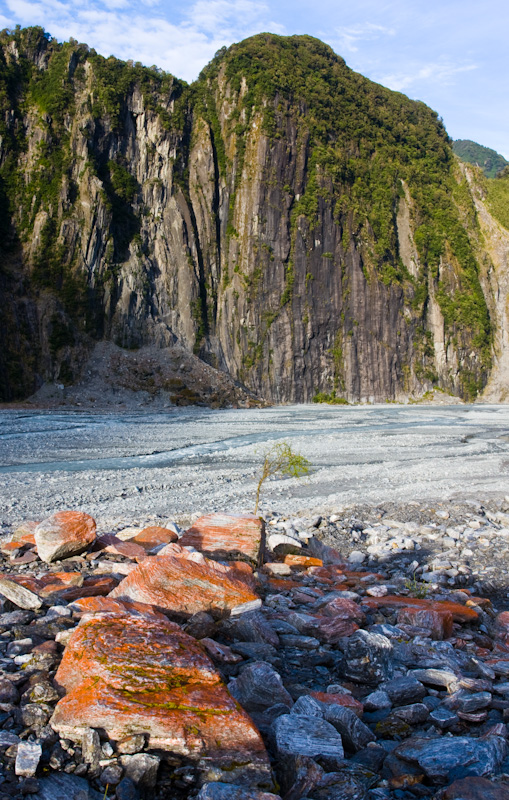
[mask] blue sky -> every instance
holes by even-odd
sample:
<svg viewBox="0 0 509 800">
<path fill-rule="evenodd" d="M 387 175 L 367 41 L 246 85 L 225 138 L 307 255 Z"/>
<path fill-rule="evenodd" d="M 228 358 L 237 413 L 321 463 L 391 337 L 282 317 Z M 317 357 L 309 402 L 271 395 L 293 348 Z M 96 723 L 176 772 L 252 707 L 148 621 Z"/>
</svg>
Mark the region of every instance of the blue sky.
<svg viewBox="0 0 509 800">
<path fill-rule="evenodd" d="M 261 0 L 190 0 L 186 3 L 168 0 L 0 0 L 0 27 L 41 25 L 60 41 L 73 37 L 94 47 L 98 52 L 161 67 L 186 80 L 192 80 L 220 47 L 262 31 L 284 34 L 306 33 L 325 40 L 355 70 L 380 83 L 427 103 L 442 116 L 452 138 L 469 138 L 495 149 L 509 159 L 509 5 L 506 0 L 389 0 L 314 0 L 278 0 L 272 3 Z"/>
</svg>

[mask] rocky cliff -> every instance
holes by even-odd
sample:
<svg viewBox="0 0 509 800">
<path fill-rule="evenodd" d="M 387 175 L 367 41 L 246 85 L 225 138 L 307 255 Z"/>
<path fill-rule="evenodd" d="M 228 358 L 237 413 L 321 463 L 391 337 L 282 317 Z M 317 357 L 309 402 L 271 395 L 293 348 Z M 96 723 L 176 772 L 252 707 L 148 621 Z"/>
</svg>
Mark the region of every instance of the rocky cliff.
<svg viewBox="0 0 509 800">
<path fill-rule="evenodd" d="M 483 242 L 476 206 L 441 121 L 428 107 L 373 83 L 351 71 L 329 47 L 307 36 L 258 35 L 219 53 L 191 87 L 158 70 L 104 58 L 74 41 L 60 45 L 36 28 L 0 35 L 0 223 L 1 227 L 0 394 L 4 400 L 27 396 L 44 381 L 75 382 L 95 343 L 106 340 L 128 349 L 182 347 L 271 402 L 307 402 L 317 395 L 330 399 L 363 400 L 403 399 L 436 386 L 472 399 L 486 385 L 492 364 L 495 311 L 488 275 L 494 264 Z"/>
</svg>

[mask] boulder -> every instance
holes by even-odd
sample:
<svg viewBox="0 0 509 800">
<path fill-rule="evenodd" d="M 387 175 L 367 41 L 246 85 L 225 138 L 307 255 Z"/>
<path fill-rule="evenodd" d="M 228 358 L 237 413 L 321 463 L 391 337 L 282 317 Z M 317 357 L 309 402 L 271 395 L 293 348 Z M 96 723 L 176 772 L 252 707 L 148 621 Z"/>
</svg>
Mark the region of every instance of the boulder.
<svg viewBox="0 0 509 800">
<path fill-rule="evenodd" d="M 218 616 L 241 607 L 251 610 L 249 604 L 261 605 L 261 601 L 243 579 L 242 573 L 233 568 L 205 558 L 200 553 L 192 553 L 177 544 L 170 544 L 165 549 L 166 553 L 170 547 L 171 555 L 147 557 L 110 593 L 109 597 L 116 599 L 140 602 L 173 612 L 184 617 L 189 617 L 199 611 L 209 611 Z"/>
<path fill-rule="evenodd" d="M 230 695 L 202 647 L 175 624 L 152 617 L 135 617 L 128 614 L 100 613 L 93 617 L 85 616 L 72 634 L 55 677 L 55 684 L 67 693 L 56 706 L 50 725 L 63 737 L 80 742 L 87 728 L 104 731 L 111 740 L 118 741 L 137 734 L 146 735 L 149 748 L 168 751 L 196 759 L 205 758 L 209 767 L 237 769 L 239 764 L 248 764 L 250 770 L 267 782 L 270 771 L 264 745 L 251 720 Z M 124 759 L 139 759 L 138 754 Z"/>
<path fill-rule="evenodd" d="M 229 560 L 245 560 L 257 567 L 262 561 L 265 544 L 265 523 L 261 518 L 253 515 L 240 515 L 221 513 L 212 513 L 198 519 L 183 535 L 180 540 L 180 544 L 184 546 L 191 546 L 208 556 L 214 558 Z"/>
<path fill-rule="evenodd" d="M 34 535 L 38 556 L 47 563 L 79 554 L 88 548 L 96 539 L 96 525 L 94 519 L 85 513 L 73 511 L 64 511 L 56 513 L 40 523 L 35 529 Z"/>
</svg>

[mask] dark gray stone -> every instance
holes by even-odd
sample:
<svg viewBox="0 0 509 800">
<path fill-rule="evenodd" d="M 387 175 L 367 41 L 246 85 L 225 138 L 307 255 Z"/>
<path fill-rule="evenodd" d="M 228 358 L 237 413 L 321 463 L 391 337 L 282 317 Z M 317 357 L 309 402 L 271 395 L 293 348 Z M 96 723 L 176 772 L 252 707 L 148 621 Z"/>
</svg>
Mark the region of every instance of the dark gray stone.
<svg viewBox="0 0 509 800">
<path fill-rule="evenodd" d="M 398 718 L 411 725 L 421 724 L 427 721 L 428 717 L 430 716 L 430 712 L 427 706 L 422 703 L 415 703 L 405 706 L 401 706 L 393 711 L 393 716 Z"/>
<path fill-rule="evenodd" d="M 230 692 L 247 711 L 261 711 L 281 702 L 291 708 L 293 702 L 291 697 L 284 687 L 281 678 L 271 665 L 265 662 L 256 662 L 246 666 L 238 678 L 231 680 L 228 686 Z"/>
<path fill-rule="evenodd" d="M 442 730 L 446 729 L 459 722 L 459 718 L 456 713 L 448 709 L 443 704 L 430 713 L 429 721 Z"/>
<path fill-rule="evenodd" d="M 468 776 L 485 776 L 498 771 L 506 755 L 507 747 L 506 740 L 499 736 L 489 736 L 482 739 L 474 739 L 466 737 L 441 737 L 434 739 L 411 739 L 398 746 L 394 752 L 396 756 L 406 761 L 417 763 L 429 779 L 438 783 L 445 783 L 452 780 Z"/>
<path fill-rule="evenodd" d="M 131 779 L 134 784 L 142 791 L 155 788 L 158 770 L 161 759 L 157 756 L 145 753 L 139 753 L 132 755 L 122 755 L 120 761 L 125 772 L 125 776 Z"/>
<path fill-rule="evenodd" d="M 487 708 L 490 704 L 492 700 L 492 694 L 486 691 L 471 693 L 464 690 L 460 690 L 449 697 L 445 702 L 446 707 L 465 713 L 472 713 Z"/>
<path fill-rule="evenodd" d="M 344 676 L 356 682 L 366 684 L 377 684 L 392 678 L 393 668 L 392 656 L 393 648 L 389 639 L 383 635 L 371 633 L 365 630 L 358 630 L 346 640 L 344 647 L 345 661 L 343 665 L 343 672 Z"/>
<path fill-rule="evenodd" d="M 293 714 L 279 716 L 272 725 L 272 736 L 276 752 L 279 758 L 301 755 L 313 758 L 322 756 L 339 760 L 343 760 L 344 755 L 342 740 L 341 736 L 331 724 L 320 718 Z"/>
<path fill-rule="evenodd" d="M 70 774 L 57 772 L 43 778 L 39 779 L 39 789 L 36 794 L 31 795 L 31 800 L 103 800 L 103 794 L 94 790 L 85 779 Z"/>
<path fill-rule="evenodd" d="M 427 692 L 423 684 L 414 677 L 408 676 L 404 676 L 396 678 L 384 684 L 379 688 L 387 693 L 392 703 L 397 706 L 402 706 L 420 702 L 426 696 Z"/>
<path fill-rule="evenodd" d="M 325 717 L 326 721 L 331 723 L 342 736 L 346 748 L 356 751 L 363 749 L 371 742 L 375 741 L 376 737 L 373 733 L 359 718 L 351 709 L 337 705 L 325 706 Z"/>
<path fill-rule="evenodd" d="M 254 789 L 249 789 L 243 786 L 236 785 L 219 782 L 205 784 L 201 789 L 196 800 L 280 800 L 280 796 Z"/>
</svg>

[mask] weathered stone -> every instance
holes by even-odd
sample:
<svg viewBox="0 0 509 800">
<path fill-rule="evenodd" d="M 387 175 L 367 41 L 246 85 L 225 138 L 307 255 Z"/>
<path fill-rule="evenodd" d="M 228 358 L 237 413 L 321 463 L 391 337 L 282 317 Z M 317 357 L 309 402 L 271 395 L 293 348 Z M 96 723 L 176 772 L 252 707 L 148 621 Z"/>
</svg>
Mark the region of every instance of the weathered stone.
<svg viewBox="0 0 509 800">
<path fill-rule="evenodd" d="M 364 708 L 368 712 L 391 708 L 392 706 L 392 702 L 387 692 L 381 689 L 371 693 L 363 700 Z"/>
<path fill-rule="evenodd" d="M 380 688 L 387 693 L 391 701 L 394 705 L 401 706 L 421 701 L 427 694 L 426 690 L 422 683 L 412 676 L 401 676 L 385 683 Z"/>
<path fill-rule="evenodd" d="M 19 743 L 15 763 L 15 774 L 19 777 L 30 777 L 35 775 L 42 755 L 42 748 L 40 743 L 35 743 L 23 741 Z"/>
<path fill-rule="evenodd" d="M 326 721 L 332 724 L 341 735 L 344 743 L 345 747 L 356 752 L 364 748 L 371 742 L 376 740 L 375 736 L 372 732 L 358 717 L 351 709 L 335 705 L 325 706 L 325 717 Z"/>
<path fill-rule="evenodd" d="M 168 621 L 164 614 L 156 610 L 154 606 L 147 604 L 135 602 L 116 600 L 109 597 L 97 596 L 77 599 L 72 602 L 70 607 L 78 616 L 88 614 L 93 615 L 100 612 L 109 612 L 122 614 L 127 612 L 133 616 L 150 617 L 154 617 L 164 622 Z"/>
<path fill-rule="evenodd" d="M 211 761 L 218 760 L 226 767 L 233 761 L 244 763 L 247 756 L 265 774 L 269 768 L 263 744 L 249 717 L 237 707 L 200 645 L 173 623 L 149 617 L 137 617 L 112 613 L 83 618 L 72 635 L 54 681 L 68 693 L 57 705 L 51 723 L 60 735 L 79 741 L 86 728 L 103 729 L 111 739 L 118 741 L 129 735 L 146 734 L 149 746 L 197 758 L 206 755 Z"/>
<path fill-rule="evenodd" d="M 99 735 L 96 730 L 87 727 L 83 732 L 81 741 L 83 761 L 93 770 L 97 770 L 102 757 L 102 753 Z"/>
<path fill-rule="evenodd" d="M 319 559 L 303 555 L 289 554 L 284 557 L 284 563 L 296 569 L 306 569 L 310 567 L 323 567 L 323 562 Z"/>
<path fill-rule="evenodd" d="M 39 524 L 36 528 L 34 534 L 39 557 L 47 563 L 79 554 L 88 548 L 96 540 L 96 524 L 92 517 L 81 512 L 71 511 L 63 511 L 56 513 Z"/>
<path fill-rule="evenodd" d="M 209 611 L 213 613 L 220 614 L 259 600 L 257 596 L 239 576 L 234 567 L 230 567 L 205 558 L 197 553 L 191 553 L 178 545 L 170 544 L 165 549 L 172 548 L 172 555 L 148 557 L 140 564 L 108 595 L 115 599 L 137 601 L 175 612 L 184 616 L 190 616 L 199 611 Z"/>
<path fill-rule="evenodd" d="M 451 637 L 453 628 L 453 618 L 450 611 L 441 611 L 430 609 L 410 608 L 399 609 L 397 620 L 397 625 L 409 625 L 421 629 L 434 640 L 443 640 Z"/>
<path fill-rule="evenodd" d="M 208 783 L 203 786 L 197 796 L 197 800 L 280 800 L 280 796 L 254 789 L 249 789 L 244 786 L 235 785 L 219 782 Z"/>
<path fill-rule="evenodd" d="M 491 703 L 493 695 L 489 692 L 479 692 L 471 693 L 464 690 L 460 690 L 449 697 L 445 702 L 446 707 L 459 712 L 470 713 L 478 711 L 487 708 Z"/>
<path fill-rule="evenodd" d="M 337 691 L 333 692 L 325 692 L 311 691 L 310 696 L 327 706 L 330 705 L 337 705 L 351 709 L 357 716 L 362 717 L 363 711 L 363 704 L 347 692 L 341 693 Z"/>
<path fill-rule="evenodd" d="M 62 772 L 55 772 L 46 777 L 39 779 L 39 788 L 36 794 L 30 795 L 31 800 L 103 800 L 103 794 L 94 790 L 85 779 L 69 774 Z"/>
<path fill-rule="evenodd" d="M 201 643 L 205 648 L 207 652 L 214 661 L 233 664 L 238 663 L 243 660 L 242 656 L 235 653 L 227 646 L 223 644 L 220 644 L 211 639 L 205 637 L 201 639 Z"/>
<path fill-rule="evenodd" d="M 459 720 L 457 714 L 451 711 L 444 706 L 440 706 L 430 712 L 430 720 L 438 729 L 444 730 L 456 724 Z"/>
<path fill-rule="evenodd" d="M 509 787 L 507 784 L 497 783 L 482 777 L 469 777 L 455 781 L 442 792 L 442 800 L 509 800 Z"/>
<path fill-rule="evenodd" d="M 396 756 L 406 761 L 417 763 L 429 779 L 438 783 L 445 783 L 453 777 L 483 776 L 495 773 L 500 767 L 506 755 L 507 747 L 506 740 L 499 736 L 491 736 L 481 739 L 474 739 L 466 737 L 441 737 L 437 739 L 411 739 L 397 747 L 394 752 Z"/>
<path fill-rule="evenodd" d="M 345 657 L 345 664 L 343 668 L 344 675 L 358 683 L 375 684 L 385 681 L 392 676 L 393 669 L 392 658 L 393 647 L 389 639 L 382 635 L 371 633 L 365 630 L 357 630 L 347 641 L 344 649 Z"/>
<path fill-rule="evenodd" d="M 134 540 L 124 541 L 112 534 L 106 534 L 98 539 L 98 545 L 102 546 L 107 553 L 124 556 L 132 560 L 142 560 L 147 557 L 147 550 Z"/>
<path fill-rule="evenodd" d="M 19 693 L 16 687 L 12 682 L 12 681 L 5 677 L 0 677 L 0 703 L 15 704 L 19 701 Z"/>
<path fill-rule="evenodd" d="M 232 621 L 230 625 L 230 630 L 234 637 L 246 641 L 264 643 L 270 644 L 274 647 L 278 647 L 280 642 L 278 635 L 272 626 L 258 610 L 253 612 L 244 614 L 239 618 Z"/>
<path fill-rule="evenodd" d="M 320 718 L 324 718 L 324 710 L 319 702 L 309 695 L 301 695 L 295 702 L 291 710 L 291 714 L 297 714 L 305 716 L 315 716 Z"/>
<path fill-rule="evenodd" d="M 41 608 L 42 602 L 37 594 L 14 581 L 4 578 L 0 578 L 0 594 L 5 597 L 20 608 L 29 610 Z"/>
<path fill-rule="evenodd" d="M 125 772 L 126 777 L 130 779 L 140 790 L 149 790 L 155 787 L 157 780 L 157 775 L 161 759 L 156 755 L 145 753 L 138 753 L 133 755 L 125 755 L 121 757 L 121 764 Z"/>
<path fill-rule="evenodd" d="M 423 684 L 441 688 L 446 688 L 449 692 L 459 688 L 458 678 L 455 674 L 448 670 L 444 670 L 432 668 L 428 668 L 424 669 L 418 669 L 412 670 L 409 677 L 412 677 Z"/>
<path fill-rule="evenodd" d="M 271 665 L 265 662 L 256 662 L 246 666 L 238 678 L 231 680 L 228 687 L 231 693 L 246 711 L 262 711 L 278 703 L 286 704 L 289 708 L 293 705 L 293 700 L 284 687 L 281 678 Z"/>
<path fill-rule="evenodd" d="M 178 541 L 178 535 L 172 530 L 157 526 L 151 526 L 144 529 L 133 537 L 130 541 L 144 548 L 144 550 L 149 552 L 161 546 Z"/>
<path fill-rule="evenodd" d="M 115 786 L 119 783 L 121 779 L 123 774 L 123 770 L 121 766 L 117 764 L 111 764 L 106 767 L 101 773 L 99 778 L 99 782 L 104 786 Z"/>
<path fill-rule="evenodd" d="M 130 778 L 124 777 L 119 783 L 116 788 L 115 796 L 117 800 L 140 800 L 140 795 L 138 790 L 133 782 Z"/>
<path fill-rule="evenodd" d="M 341 734 L 329 723 L 316 717 L 289 714 L 278 717 L 271 726 L 275 749 L 279 759 L 283 759 L 288 756 L 294 756 L 301 755 L 313 758 L 324 757 L 341 761 L 344 756 Z"/>
<path fill-rule="evenodd" d="M 325 605 L 322 609 L 322 613 L 335 619 L 341 619 L 355 622 L 361 626 L 365 624 L 366 618 L 364 613 L 358 604 L 347 598 L 341 597 L 336 597 Z"/>
<path fill-rule="evenodd" d="M 241 515 L 218 513 L 212 513 L 198 519 L 183 535 L 180 540 L 182 546 L 191 546 L 210 557 L 229 560 L 246 560 L 256 566 L 261 562 L 265 543 L 265 525 L 262 519 L 253 515 Z"/>
<path fill-rule="evenodd" d="M 119 740 L 116 744 L 116 749 L 118 753 L 123 754 L 130 755 L 138 753 L 143 750 L 146 742 L 146 737 L 142 734 L 126 736 L 124 739 Z"/>
<path fill-rule="evenodd" d="M 414 703 L 412 704 L 398 707 L 393 712 L 393 716 L 411 725 L 423 724 L 429 718 L 430 712 L 427 706 L 422 703 Z"/>
<path fill-rule="evenodd" d="M 362 599 L 362 605 L 371 608 L 389 608 L 398 609 L 412 606 L 418 608 L 426 610 L 435 610 L 441 613 L 447 612 L 451 614 L 455 622 L 477 622 L 479 619 L 479 613 L 473 608 L 449 601 L 434 601 L 406 596 L 388 595 L 379 598 L 371 597 L 366 597 Z"/>
<path fill-rule="evenodd" d="M 332 773 L 324 776 L 318 787 L 314 788 L 310 793 L 309 797 L 313 800 L 364 800 L 367 794 L 367 788 L 364 783 L 348 773 Z"/>
</svg>

